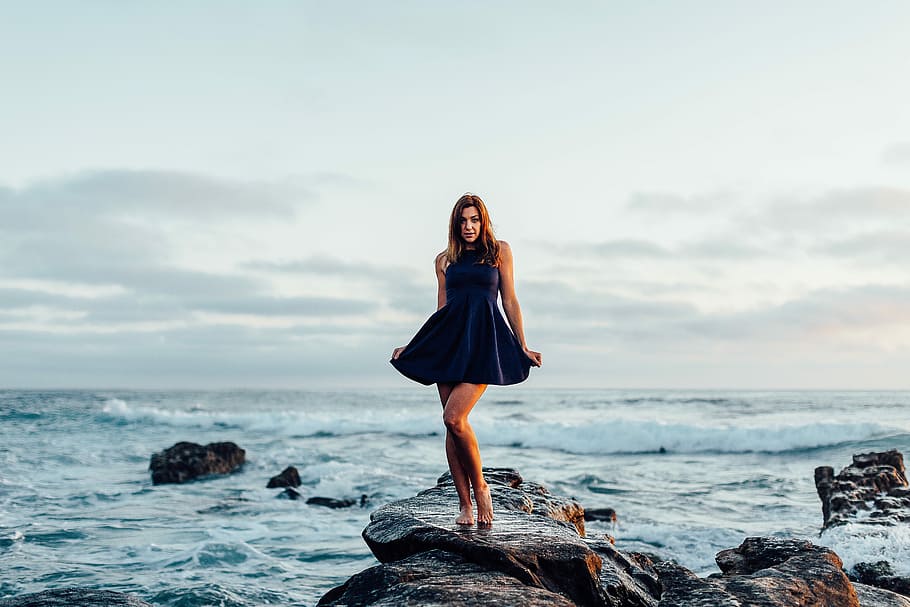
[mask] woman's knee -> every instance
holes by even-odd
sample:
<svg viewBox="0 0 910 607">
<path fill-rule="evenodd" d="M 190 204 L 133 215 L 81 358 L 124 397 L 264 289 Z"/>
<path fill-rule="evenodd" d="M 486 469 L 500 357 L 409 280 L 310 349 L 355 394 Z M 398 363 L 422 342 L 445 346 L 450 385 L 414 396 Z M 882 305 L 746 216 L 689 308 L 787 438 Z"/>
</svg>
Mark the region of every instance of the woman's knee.
<svg viewBox="0 0 910 607">
<path fill-rule="evenodd" d="M 445 410 L 443 416 L 443 421 L 448 431 L 449 431 L 456 435 L 463 433 L 467 422 L 464 416 L 453 414 Z"/>
</svg>

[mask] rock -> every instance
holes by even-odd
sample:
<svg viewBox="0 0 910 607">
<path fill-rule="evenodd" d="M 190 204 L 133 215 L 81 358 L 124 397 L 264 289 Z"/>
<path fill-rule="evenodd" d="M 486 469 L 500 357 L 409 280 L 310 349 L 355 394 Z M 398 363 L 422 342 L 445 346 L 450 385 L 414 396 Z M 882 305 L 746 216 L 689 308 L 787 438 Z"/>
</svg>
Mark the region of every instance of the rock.
<svg viewBox="0 0 910 607">
<path fill-rule="evenodd" d="M 200 477 L 217 474 L 227 474 L 234 471 L 244 463 L 245 451 L 232 442 L 211 443 L 205 446 L 187 442 L 180 442 L 167 449 L 151 456 L 149 468 L 151 472 L 153 484 L 176 483 L 183 483 Z"/>
<path fill-rule="evenodd" d="M 584 509 L 584 521 L 604 521 L 613 523 L 617 522 L 617 518 L 615 510 L 611 508 L 596 508 L 592 509 Z"/>
<path fill-rule="evenodd" d="M 739 547 L 719 552 L 715 558 L 723 575 L 700 579 L 690 571 L 672 562 L 664 562 L 656 565 L 663 591 L 658 607 L 736 606 L 745 605 L 760 607 L 861 607 L 856 592 L 843 570 L 840 558 L 829 549 L 815 545 L 805 540 L 762 537 L 752 537 L 745 540 Z"/>
<path fill-rule="evenodd" d="M 301 484 L 301 480 L 298 472 L 296 468 L 292 466 L 289 466 L 278 475 L 274 476 L 268 481 L 267 488 L 292 487 L 299 487 Z"/>
<path fill-rule="evenodd" d="M 872 524 L 892 524 L 910 521 L 910 493 L 902 454 L 896 450 L 882 452 L 853 455 L 853 463 L 835 476 L 831 467 L 823 466 L 815 469 L 815 482 L 818 494 L 822 502 L 824 529 L 854 521 L 858 512 L 873 510 L 863 521 Z M 869 503 L 875 504 L 871 509 Z"/>
<path fill-rule="evenodd" d="M 576 604 L 563 596 L 541 588 L 529 587 L 509 575 L 470 562 L 461 556 L 437 549 L 416 554 L 402 560 L 373 567 L 353 576 L 344 584 L 332 590 L 321 598 L 316 606 L 383 606 L 396 607 L 400 605 L 490 605 L 540 607 L 572 607 Z"/>
<path fill-rule="evenodd" d="M 910 493 L 902 454 L 895 450 L 854 455 L 852 463 L 835 476 L 832 467 L 825 466 L 816 468 L 815 473 L 816 488 L 822 502 L 823 518 L 823 532 L 839 527 L 845 538 L 837 541 L 850 542 L 853 537 L 869 538 L 864 529 L 874 525 L 876 530 L 889 526 L 906 525 L 910 520 Z M 851 579 L 872 586 L 910 596 L 910 576 L 899 576 L 894 574 L 891 564 L 885 560 L 874 563 L 862 562 L 854 564 L 850 572 Z"/>
<path fill-rule="evenodd" d="M 861 607 L 910 607 L 910 599 L 890 591 L 854 582 L 853 586 L 857 594 L 859 601 Z"/>
<path fill-rule="evenodd" d="M 584 539 L 583 508 L 573 499 L 552 495 L 539 484 L 523 481 L 516 471 L 509 469 L 484 469 L 491 490 L 496 518 L 491 528 L 456 526 L 457 496 L 450 477 L 443 475 L 437 485 L 413 497 L 384 506 L 371 514 L 371 521 L 363 533 L 366 543 L 383 564 L 325 595 L 320 604 L 380 605 L 423 604 L 410 593 L 433 592 L 427 604 L 554 605 L 570 604 L 621 607 L 656 607 L 659 585 L 647 557 L 620 554 L 608 541 Z M 477 599 L 460 598 L 466 592 L 480 592 Z M 466 583 L 464 574 L 479 582 Z"/>
<path fill-rule="evenodd" d="M 301 493 L 300 493 L 293 488 L 287 487 L 284 491 L 278 494 L 278 497 L 285 497 L 292 500 L 296 500 L 302 497 Z"/>
<path fill-rule="evenodd" d="M 83 607 L 154 607 L 154 606 L 131 595 L 117 592 L 72 587 L 61 589 L 51 590 L 4 599 L 0 599 L 0 607 L 69 607 L 76 605 Z"/>
<path fill-rule="evenodd" d="M 341 508 L 346 508 L 354 505 L 358 502 L 353 499 L 339 499 L 324 497 L 317 497 L 309 497 L 306 502 L 306 504 L 323 506 L 336 509 Z"/>
<path fill-rule="evenodd" d="M 895 575 L 891 564 L 887 561 L 882 560 L 875 563 L 861 562 L 856 564 L 853 568 L 851 578 L 858 582 L 904 595 L 910 597 L 910 578 Z"/>
</svg>

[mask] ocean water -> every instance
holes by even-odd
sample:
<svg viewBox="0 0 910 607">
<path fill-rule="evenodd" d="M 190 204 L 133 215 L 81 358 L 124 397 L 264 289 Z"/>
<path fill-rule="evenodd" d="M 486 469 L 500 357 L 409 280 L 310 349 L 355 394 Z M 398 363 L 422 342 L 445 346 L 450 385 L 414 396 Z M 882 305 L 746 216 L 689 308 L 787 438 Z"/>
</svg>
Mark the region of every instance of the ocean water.
<svg viewBox="0 0 910 607">
<path fill-rule="evenodd" d="M 360 537 L 372 508 L 430 487 L 445 469 L 440 406 L 433 387 L 396 390 L 315 392 L 299 391 L 0 391 L 0 597 L 74 585 L 131 592 L 154 604 L 170 606 L 313 605 L 324 592 L 376 562 Z M 614 507 L 618 524 L 588 523 L 589 535 L 614 534 L 619 549 L 642 551 L 673 559 L 703 575 L 715 571 L 714 554 L 756 534 L 804 537 L 833 547 L 847 563 L 886 557 L 910 574 L 910 538 L 906 532 L 849 526 L 818 538 L 822 515 L 812 476 L 817 465 L 845 466 L 853 453 L 896 448 L 910 456 L 910 392 L 780 392 L 557 390 L 490 387 L 472 415 L 485 465 L 513 467 L 557 493 L 574 496 L 586 507 Z M 234 441 L 247 451 L 247 462 L 239 473 L 181 485 L 153 486 L 147 469 L 150 455 L 181 440 L 197 442 Z M 368 498 L 368 506 L 334 510 L 282 498 L 280 489 L 265 489 L 268 479 L 290 464 L 300 470 L 303 497 Z"/>
</svg>

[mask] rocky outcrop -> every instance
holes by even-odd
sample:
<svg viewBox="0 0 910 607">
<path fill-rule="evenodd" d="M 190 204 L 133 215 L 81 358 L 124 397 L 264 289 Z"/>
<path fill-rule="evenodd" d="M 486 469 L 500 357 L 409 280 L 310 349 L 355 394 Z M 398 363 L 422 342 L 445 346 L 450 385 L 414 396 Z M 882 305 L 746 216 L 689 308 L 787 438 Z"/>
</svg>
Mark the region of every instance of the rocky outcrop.
<svg viewBox="0 0 910 607">
<path fill-rule="evenodd" d="M 854 455 L 852 463 L 835 476 L 832 467 L 824 466 L 815 469 L 815 486 L 822 503 L 824 528 L 857 521 L 857 513 L 864 512 L 863 522 L 870 524 L 891 524 L 910 521 L 910 493 L 902 454 L 896 450 Z"/>
<path fill-rule="evenodd" d="M 278 475 L 272 477 L 267 484 L 267 488 L 294 487 L 299 487 L 301 484 L 301 480 L 297 469 L 293 466 L 289 466 Z"/>
<path fill-rule="evenodd" d="M 722 573 L 703 578 L 669 560 L 655 565 L 645 555 L 619 552 L 608 538 L 589 538 L 584 536 L 584 511 L 574 499 L 551 495 L 542 485 L 525 481 L 512 469 L 489 469 L 484 472 L 491 489 L 496 517 L 491 528 L 455 526 L 457 497 L 449 475 L 442 476 L 435 487 L 376 510 L 362 536 L 381 564 L 356 575 L 321 598 L 319 606 L 433 605 L 572 605 L 606 607 L 703 607 L 707 606 L 804 607 L 907 607 L 896 594 L 862 586 L 862 602 L 842 568 L 842 561 L 833 551 L 804 540 L 762 537 L 746 539 L 739 547 L 719 552 L 716 559 Z"/>
<path fill-rule="evenodd" d="M 245 451 L 232 442 L 211 443 L 205 446 L 188 442 L 180 442 L 167 449 L 152 455 L 149 468 L 151 472 L 153 484 L 182 483 L 205 476 L 228 474 L 240 467 L 245 462 Z"/>
<path fill-rule="evenodd" d="M 847 533 L 863 534 L 854 528 L 872 525 L 878 527 L 910 524 L 910 491 L 902 454 L 896 450 L 854 455 L 852 463 L 835 475 L 832 467 L 825 466 L 816 468 L 815 473 L 816 488 L 822 503 L 824 531 L 850 524 Z M 895 575 L 891 563 L 883 560 L 872 563 L 864 562 L 855 563 L 849 572 L 852 580 L 898 593 L 910 597 L 910 577 Z"/>
<path fill-rule="evenodd" d="M 656 565 L 663 590 L 659 607 L 735 606 L 743 605 L 775 607 L 811 606 L 824 607 L 861 607 L 853 586 L 843 571 L 841 559 L 829 549 L 815 545 L 805 540 L 764 537 L 752 537 L 745 540 L 739 547 L 719 552 L 716 556 L 716 561 L 723 574 L 700 579 L 690 571 L 672 562 L 664 562 Z"/>
<path fill-rule="evenodd" d="M 23 595 L 7 599 L 0 599 L 0 607 L 69 607 L 77 605 L 81 607 L 153 607 L 152 605 L 131 595 L 110 591 L 79 588 L 64 588 Z"/>
<path fill-rule="evenodd" d="M 462 527 L 453 523 L 457 512 L 457 496 L 450 478 L 445 474 L 436 486 L 408 499 L 389 504 L 375 511 L 362 536 L 382 564 L 353 577 L 345 584 L 325 594 L 319 605 L 398 605 L 414 600 L 414 604 L 557 605 L 657 607 L 659 588 L 656 575 L 648 559 L 620 553 L 608 541 L 584 538 L 584 509 L 573 499 L 551 495 L 542 485 L 523 481 L 516 471 L 508 469 L 484 469 L 491 490 L 496 516 L 492 528 Z"/>
</svg>

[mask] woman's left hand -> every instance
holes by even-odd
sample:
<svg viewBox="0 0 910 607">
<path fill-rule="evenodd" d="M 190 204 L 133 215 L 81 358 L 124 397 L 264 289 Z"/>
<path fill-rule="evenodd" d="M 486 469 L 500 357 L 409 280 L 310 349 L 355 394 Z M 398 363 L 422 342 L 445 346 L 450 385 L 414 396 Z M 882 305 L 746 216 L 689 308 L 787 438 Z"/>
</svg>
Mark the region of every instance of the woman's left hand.
<svg viewBox="0 0 910 607">
<path fill-rule="evenodd" d="M 526 347 L 523 350 L 526 356 L 533 362 L 535 367 L 542 367 L 542 356 L 540 352 L 533 351 Z"/>
</svg>

